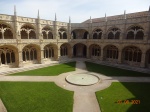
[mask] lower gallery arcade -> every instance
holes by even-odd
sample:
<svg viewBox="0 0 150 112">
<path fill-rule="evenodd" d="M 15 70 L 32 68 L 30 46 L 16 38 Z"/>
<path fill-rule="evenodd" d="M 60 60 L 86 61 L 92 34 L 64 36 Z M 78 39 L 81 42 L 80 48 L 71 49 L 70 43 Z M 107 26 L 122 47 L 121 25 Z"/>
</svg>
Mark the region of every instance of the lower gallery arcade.
<svg viewBox="0 0 150 112">
<path fill-rule="evenodd" d="M 150 49 L 149 49 L 145 51 L 136 46 L 130 46 L 132 45 L 122 47 L 118 45 L 103 45 L 93 44 L 89 45 L 89 46 L 83 43 L 77 43 L 73 45 L 72 45 L 69 43 L 65 43 L 59 46 L 61 47 L 59 49 L 58 46 L 54 44 L 50 44 L 46 45 L 42 48 L 39 46 L 35 44 L 31 44 L 27 45 L 24 46 L 20 52 L 18 48 L 11 45 L 6 45 L 0 46 L 0 65 L 1 67 L 5 66 L 12 67 L 18 67 L 25 66 L 27 62 L 28 64 L 38 64 L 43 63 L 54 60 L 69 59 L 67 58 L 81 57 L 91 59 L 95 59 L 100 61 L 112 63 L 116 63 L 133 66 L 138 67 L 143 67 L 150 68 Z"/>
</svg>

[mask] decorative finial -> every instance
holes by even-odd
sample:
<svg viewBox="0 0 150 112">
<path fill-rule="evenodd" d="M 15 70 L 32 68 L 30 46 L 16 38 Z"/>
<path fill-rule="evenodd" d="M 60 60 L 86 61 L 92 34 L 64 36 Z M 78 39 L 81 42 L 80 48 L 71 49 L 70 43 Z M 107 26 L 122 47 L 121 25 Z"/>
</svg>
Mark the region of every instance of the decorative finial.
<svg viewBox="0 0 150 112">
<path fill-rule="evenodd" d="M 69 15 L 69 23 L 71 23 L 71 17 Z"/>
<path fill-rule="evenodd" d="M 126 19 L 126 10 L 124 10 L 124 19 Z"/>
<path fill-rule="evenodd" d="M 38 8 L 38 13 L 37 17 L 39 20 L 40 17 L 39 10 Z"/>
<path fill-rule="evenodd" d="M 16 10 L 16 6 L 14 4 L 14 13 L 15 17 L 17 14 Z"/>
<path fill-rule="evenodd" d="M 56 12 L 55 14 L 55 21 L 57 21 Z"/>
<path fill-rule="evenodd" d="M 107 17 L 105 12 L 105 21 L 107 21 Z"/>
<path fill-rule="evenodd" d="M 92 23 L 92 20 L 90 15 L 90 23 Z"/>
</svg>

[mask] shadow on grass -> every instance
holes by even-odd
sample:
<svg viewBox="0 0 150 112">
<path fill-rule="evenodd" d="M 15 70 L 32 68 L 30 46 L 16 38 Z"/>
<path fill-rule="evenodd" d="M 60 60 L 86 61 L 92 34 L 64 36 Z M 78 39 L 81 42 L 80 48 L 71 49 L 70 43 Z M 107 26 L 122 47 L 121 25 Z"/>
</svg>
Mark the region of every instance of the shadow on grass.
<svg viewBox="0 0 150 112">
<path fill-rule="evenodd" d="M 104 90 L 96 92 L 96 95 L 101 108 L 101 111 L 104 112 L 150 112 L 150 81 L 149 83 L 148 80 L 150 78 L 150 74 L 146 73 L 142 73 L 134 71 L 126 70 L 118 68 L 102 65 L 97 64 L 89 62 L 85 62 L 87 67 L 87 70 L 93 72 L 99 73 L 103 75 L 110 76 L 114 76 L 110 79 L 107 80 L 118 80 L 119 82 L 113 82 L 112 85 Z M 142 82 L 120 82 L 122 81 L 122 77 L 113 77 L 116 76 L 128 76 L 129 79 L 125 79 L 130 81 L 130 77 L 136 77 L 136 81 L 144 81 Z M 143 78 L 147 76 L 146 80 Z M 146 81 L 147 81 L 147 82 L 143 82 Z"/>
<path fill-rule="evenodd" d="M 111 86 L 108 88 L 104 90 L 96 92 L 96 95 L 101 108 L 101 111 L 104 112 L 150 112 L 150 96 L 149 98 L 150 92 L 150 83 L 146 83 L 128 82 L 113 82 Z"/>
<path fill-rule="evenodd" d="M 107 76 L 130 76 L 135 77 L 133 76 L 138 77 L 150 77 L 150 74 L 146 73 L 142 73 L 134 71 L 122 69 L 108 66 L 104 65 L 102 65 L 94 63 L 89 62 L 85 62 L 86 64 L 87 70 L 93 72 L 99 73 Z"/>
</svg>

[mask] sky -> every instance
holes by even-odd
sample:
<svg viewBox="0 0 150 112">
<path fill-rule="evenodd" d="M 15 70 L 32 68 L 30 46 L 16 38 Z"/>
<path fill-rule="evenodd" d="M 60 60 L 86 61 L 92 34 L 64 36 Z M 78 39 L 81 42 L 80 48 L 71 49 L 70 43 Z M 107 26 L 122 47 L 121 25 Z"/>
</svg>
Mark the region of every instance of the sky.
<svg viewBox="0 0 150 112">
<path fill-rule="evenodd" d="M 14 4 L 16 7 L 18 17 L 19 16 L 29 17 L 33 18 L 37 18 L 38 10 L 39 8 L 40 18 L 43 19 L 50 20 L 54 20 L 55 16 L 55 12 L 57 16 L 57 21 L 68 22 L 69 20 L 69 15 L 71 18 L 71 22 L 74 23 L 80 23 L 90 18 L 97 18 L 104 17 L 106 12 L 107 17 L 108 16 L 119 15 L 124 13 L 124 10 L 126 10 L 126 13 L 131 13 L 144 11 L 148 11 L 149 9 L 150 4 L 150 0 L 0 0 L 0 14 L 4 14 L 13 15 L 14 13 Z"/>
</svg>

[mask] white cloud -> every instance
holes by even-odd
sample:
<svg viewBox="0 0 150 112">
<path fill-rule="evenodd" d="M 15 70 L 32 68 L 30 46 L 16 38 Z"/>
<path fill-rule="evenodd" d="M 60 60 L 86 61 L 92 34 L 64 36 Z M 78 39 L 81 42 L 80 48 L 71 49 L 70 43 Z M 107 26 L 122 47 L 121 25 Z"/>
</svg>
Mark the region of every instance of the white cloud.
<svg viewBox="0 0 150 112">
<path fill-rule="evenodd" d="M 127 13 L 131 13 L 135 12 L 148 10 L 149 4 L 150 6 L 150 1 L 148 0 L 143 0 L 145 1 L 139 0 L 112 0 L 114 1 L 106 0 L 61 0 L 62 1 L 58 0 L 3 0 L 5 1 L 0 1 L 0 12 L 5 14 L 9 14 L 12 15 L 13 13 L 13 6 L 16 5 L 17 9 L 17 13 L 19 16 L 23 16 L 35 18 L 37 17 L 38 8 L 40 11 L 40 17 L 43 19 L 47 19 L 54 20 L 54 15 L 56 11 L 57 15 L 58 21 L 63 21 L 68 22 L 69 16 L 71 16 L 72 20 L 72 22 L 81 22 L 86 20 L 87 18 L 88 20 L 91 15 L 92 17 L 93 18 L 104 17 L 105 13 L 106 12 L 108 16 L 123 14 L 124 9 L 125 11 L 126 9 Z"/>
</svg>

